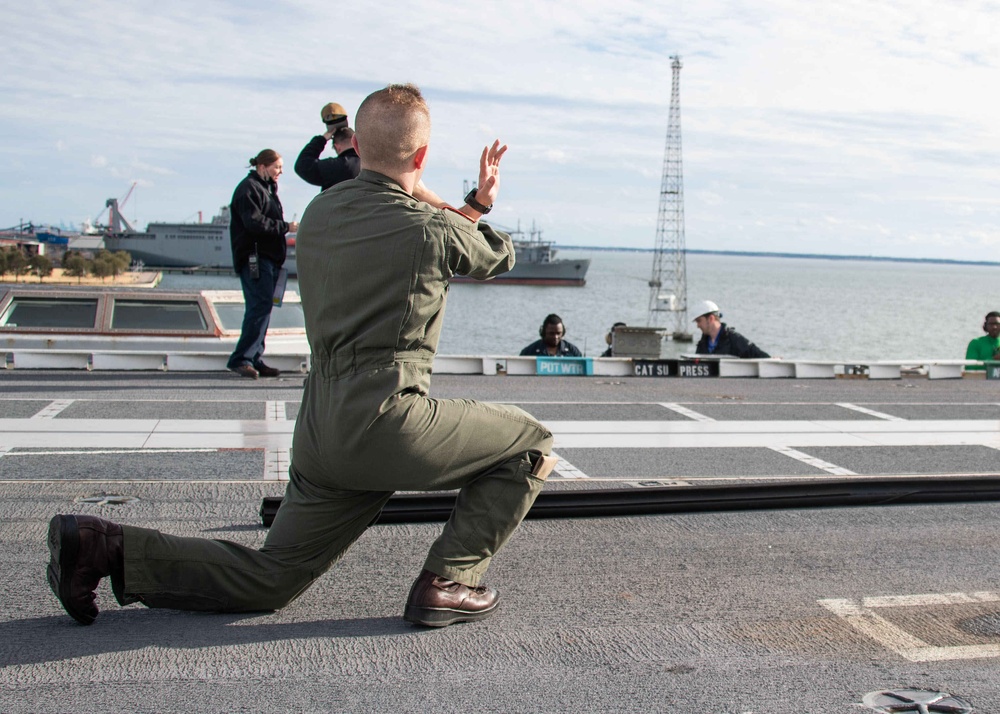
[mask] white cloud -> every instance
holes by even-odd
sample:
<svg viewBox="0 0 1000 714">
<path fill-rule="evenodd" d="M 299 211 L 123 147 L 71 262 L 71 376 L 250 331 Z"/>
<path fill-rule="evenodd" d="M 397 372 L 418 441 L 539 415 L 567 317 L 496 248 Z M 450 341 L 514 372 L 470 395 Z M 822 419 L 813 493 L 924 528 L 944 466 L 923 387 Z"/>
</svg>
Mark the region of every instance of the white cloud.
<svg viewBox="0 0 1000 714">
<path fill-rule="evenodd" d="M 961 235 L 995 235 L 1000 213 L 1000 101 L 992 91 L 1000 64 L 998 8 L 986 2 L 933 2 L 929 0 L 852 0 L 828 5 L 787 0 L 709 0 L 700 3 L 579 0 L 462 5 L 436 0 L 353 5 L 346 33 L 342 8 L 317 0 L 263 4 L 180 0 L 158 5 L 95 1 L 16 4 L 4 10 L 8 41 L 0 46 L 5 100 L 0 109 L 0 141 L 22 174 L 0 215 L 0 226 L 19 218 L 3 211 L 28 210 L 39 223 L 54 216 L 94 214 L 107 196 L 124 194 L 132 181 L 140 181 L 142 209 L 150 220 L 173 220 L 226 203 L 250 156 L 268 145 L 283 153 L 288 164 L 319 127 L 318 108 L 333 99 L 353 110 L 368 92 L 391 81 L 414 81 L 426 91 L 435 124 L 427 182 L 443 195 L 457 197 L 464 179 L 475 179 L 479 150 L 497 135 L 509 144 L 500 203 L 517 207 L 523 220 L 540 217 L 574 242 L 649 246 L 656 213 L 671 81 L 670 54 L 682 54 L 681 88 L 688 245 L 703 248 L 750 242 L 763 250 L 835 252 L 867 240 L 866 253 L 887 254 L 900 248 L 891 236 L 919 236 L 908 248 L 947 258 L 954 251 L 973 251 L 972 240 L 949 242 L 959 220 Z M 282 180 L 282 200 L 288 212 L 300 214 L 315 192 L 289 172 Z M 43 196 L 35 186 L 65 182 Z M 45 28 L 47 43 L 37 43 L 37 28 Z"/>
</svg>

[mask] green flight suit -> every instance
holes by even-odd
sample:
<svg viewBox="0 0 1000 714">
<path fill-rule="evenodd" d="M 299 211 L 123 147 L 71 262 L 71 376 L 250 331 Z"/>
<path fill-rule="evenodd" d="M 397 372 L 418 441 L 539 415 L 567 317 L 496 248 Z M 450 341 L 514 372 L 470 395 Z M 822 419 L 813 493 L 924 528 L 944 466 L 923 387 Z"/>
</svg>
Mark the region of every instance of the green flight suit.
<svg viewBox="0 0 1000 714">
<path fill-rule="evenodd" d="M 438 343 L 450 277 L 457 274 L 483 279 L 509 271 L 515 260 L 510 237 L 458 214 L 416 201 L 389 177 L 364 170 L 356 180 L 342 183 L 314 198 L 303 215 L 296 241 L 299 283 L 312 359 L 294 432 L 290 479 L 283 502 L 261 551 L 223 541 L 175 537 L 136 527 L 125 527 L 125 569 L 123 602 L 140 600 L 149 606 L 204 610 L 247 611 L 279 608 L 292 600 L 335 563 L 373 521 L 393 492 L 460 489 L 453 513 L 425 559 L 424 568 L 467 585 L 476 586 L 495 552 L 505 543 L 530 508 L 544 483 L 531 473 L 534 458 L 551 453 L 552 434 L 527 413 L 515 407 L 462 400 L 439 400 L 428 397 L 432 363 Z"/>
</svg>

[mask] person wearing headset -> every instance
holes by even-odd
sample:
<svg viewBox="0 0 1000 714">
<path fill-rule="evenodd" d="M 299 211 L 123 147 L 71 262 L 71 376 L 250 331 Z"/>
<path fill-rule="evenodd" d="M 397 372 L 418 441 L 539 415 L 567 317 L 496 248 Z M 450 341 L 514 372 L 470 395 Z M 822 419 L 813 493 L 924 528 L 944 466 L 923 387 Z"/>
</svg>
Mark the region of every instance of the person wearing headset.
<svg viewBox="0 0 1000 714">
<path fill-rule="evenodd" d="M 732 328 L 721 322 L 722 314 L 717 304 L 708 300 L 696 304 L 693 311 L 696 315 L 694 322 L 703 335 L 696 346 L 696 354 L 717 355 L 727 355 L 743 358 L 767 358 L 771 356 L 759 348 L 752 342 Z"/>
<path fill-rule="evenodd" d="M 614 356 L 613 351 L 613 338 L 615 330 L 619 327 L 623 327 L 627 326 L 625 322 L 619 322 L 614 323 L 605 336 L 605 340 L 608 346 L 606 350 L 601 355 L 601 357 L 610 357 Z"/>
<path fill-rule="evenodd" d="M 528 345 L 519 354 L 523 356 L 537 356 L 582 357 L 582 353 L 576 346 L 564 339 L 566 331 L 562 318 L 555 314 L 549 314 L 545 319 L 539 329 L 540 339 Z"/>
<path fill-rule="evenodd" d="M 989 361 L 1000 360 L 1000 312 L 992 311 L 986 314 L 982 328 L 986 335 L 971 340 L 968 345 L 965 359 L 970 360 Z M 982 365 L 968 365 L 965 370 L 982 371 L 986 367 Z"/>
</svg>

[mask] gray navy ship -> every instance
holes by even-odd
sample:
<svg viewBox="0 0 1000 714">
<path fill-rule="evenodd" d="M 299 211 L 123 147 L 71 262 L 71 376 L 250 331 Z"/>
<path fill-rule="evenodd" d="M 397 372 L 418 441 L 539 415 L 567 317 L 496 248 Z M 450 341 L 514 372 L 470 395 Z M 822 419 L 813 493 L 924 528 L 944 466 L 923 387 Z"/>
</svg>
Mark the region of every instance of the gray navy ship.
<svg viewBox="0 0 1000 714">
<path fill-rule="evenodd" d="M 526 238 L 519 225 L 517 229 L 510 229 L 499 226 L 494 226 L 510 234 L 515 247 L 516 263 L 512 270 L 489 281 L 480 281 L 460 276 L 453 277 L 450 282 L 463 283 L 530 285 L 565 286 L 584 286 L 586 276 L 590 263 L 589 259 L 556 259 L 557 251 L 551 241 L 541 240 L 541 230 L 533 225 Z"/>
<path fill-rule="evenodd" d="M 129 252 L 135 261 L 140 261 L 148 268 L 187 268 L 232 269 L 232 256 L 229 232 L 230 215 L 228 206 L 221 207 L 219 214 L 206 223 L 148 223 L 145 233 L 135 230 L 119 212 L 117 199 L 109 199 L 107 205 L 109 209 L 109 224 L 104 234 L 104 247 L 111 251 L 123 250 Z"/>
<path fill-rule="evenodd" d="M 109 225 L 104 234 L 104 247 L 111 251 L 123 250 L 129 252 L 135 261 L 141 261 L 146 268 L 232 270 L 232 259 L 229 234 L 230 215 L 228 206 L 223 206 L 209 223 L 149 223 L 145 232 L 136 231 L 120 213 L 117 199 L 108 199 Z M 590 259 L 557 259 L 553 242 L 542 240 L 541 231 L 533 225 L 527 236 L 520 228 L 508 230 L 514 242 L 516 254 L 516 265 L 511 271 L 484 283 L 562 286 L 584 286 Z M 288 253 L 285 266 L 290 276 L 297 276 L 294 233 L 288 236 Z M 481 282 L 457 276 L 451 282 Z"/>
</svg>

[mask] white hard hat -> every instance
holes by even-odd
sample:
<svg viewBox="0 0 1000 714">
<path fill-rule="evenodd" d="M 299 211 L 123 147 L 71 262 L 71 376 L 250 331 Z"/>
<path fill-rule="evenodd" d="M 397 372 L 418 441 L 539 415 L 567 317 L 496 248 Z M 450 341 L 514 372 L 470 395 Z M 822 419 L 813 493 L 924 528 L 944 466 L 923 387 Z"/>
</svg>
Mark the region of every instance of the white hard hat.
<svg viewBox="0 0 1000 714">
<path fill-rule="evenodd" d="M 710 313 L 719 313 L 720 309 L 718 305 L 712 301 L 708 300 L 697 302 L 692 308 L 690 313 L 694 315 L 694 319 Z"/>
</svg>

